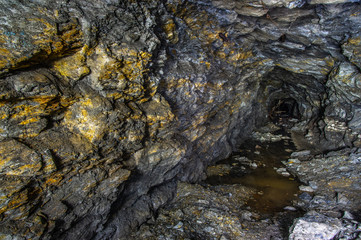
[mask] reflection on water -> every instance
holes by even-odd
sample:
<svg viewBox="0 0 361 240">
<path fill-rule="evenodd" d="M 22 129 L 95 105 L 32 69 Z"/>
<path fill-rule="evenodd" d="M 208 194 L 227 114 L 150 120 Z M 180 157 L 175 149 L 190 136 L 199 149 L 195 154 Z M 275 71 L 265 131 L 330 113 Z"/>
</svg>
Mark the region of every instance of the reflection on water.
<svg viewBox="0 0 361 240">
<path fill-rule="evenodd" d="M 259 194 L 254 195 L 254 199 L 248 202 L 249 206 L 261 212 L 271 212 L 278 211 L 282 210 L 285 206 L 289 205 L 293 199 L 295 199 L 295 194 L 297 194 L 299 185 L 297 181 L 278 175 L 273 168 L 261 168 L 257 169 L 251 174 L 247 175 L 239 182 L 247 186 L 253 187 L 261 191 Z"/>
<path fill-rule="evenodd" d="M 298 191 L 299 182 L 292 177 L 285 177 L 278 174 L 275 169 L 282 167 L 281 161 L 286 160 L 289 158 L 291 150 L 295 150 L 293 143 L 289 140 L 283 140 L 275 143 L 264 143 L 248 141 L 241 148 L 242 150 L 229 158 L 222 161 L 216 164 L 228 164 L 232 166 L 231 171 L 227 174 L 214 175 L 207 178 L 206 183 L 213 185 L 234 184 L 240 184 L 257 189 L 258 193 L 248 202 L 248 206 L 262 213 L 270 213 L 280 211 L 286 206 L 290 205 L 293 199 L 295 199 Z M 257 169 L 252 169 L 249 167 L 245 167 L 244 158 L 238 156 L 243 156 L 258 164 Z"/>
</svg>

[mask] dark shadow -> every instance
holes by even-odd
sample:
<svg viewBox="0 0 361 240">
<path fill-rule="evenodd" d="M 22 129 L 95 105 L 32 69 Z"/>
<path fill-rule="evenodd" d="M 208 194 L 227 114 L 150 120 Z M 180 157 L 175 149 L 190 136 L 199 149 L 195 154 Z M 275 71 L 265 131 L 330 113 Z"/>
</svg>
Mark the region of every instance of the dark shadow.
<svg viewBox="0 0 361 240">
<path fill-rule="evenodd" d="M 269 117 L 272 122 L 278 125 L 282 125 L 282 126 L 290 122 L 291 121 L 296 121 L 300 119 L 300 113 L 297 101 L 295 99 L 291 98 L 285 98 L 283 99 L 275 99 L 272 103 L 269 108 Z"/>
</svg>

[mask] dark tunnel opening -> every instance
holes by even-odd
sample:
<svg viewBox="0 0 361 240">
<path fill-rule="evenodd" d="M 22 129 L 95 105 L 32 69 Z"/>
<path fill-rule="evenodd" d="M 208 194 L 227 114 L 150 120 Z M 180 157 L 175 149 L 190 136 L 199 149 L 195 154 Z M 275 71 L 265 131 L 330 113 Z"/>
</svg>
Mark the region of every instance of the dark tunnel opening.
<svg viewBox="0 0 361 240">
<path fill-rule="evenodd" d="M 277 67 L 264 76 L 263 80 L 260 85 L 259 93 L 260 113 L 261 117 L 256 120 L 256 126 L 260 127 L 265 126 L 269 123 L 275 124 L 279 127 L 288 129 L 294 131 L 302 132 L 302 134 L 306 134 L 306 132 L 313 131 L 313 123 L 319 119 L 325 93 L 325 87 L 321 80 L 310 75 L 300 73 L 296 73 Z"/>
<path fill-rule="evenodd" d="M 286 126 L 286 127 L 291 123 L 297 122 L 301 117 L 297 101 L 295 99 L 291 98 L 285 98 L 283 99 L 276 99 L 271 103 L 269 111 L 269 117 L 272 122 L 278 125 Z"/>
</svg>

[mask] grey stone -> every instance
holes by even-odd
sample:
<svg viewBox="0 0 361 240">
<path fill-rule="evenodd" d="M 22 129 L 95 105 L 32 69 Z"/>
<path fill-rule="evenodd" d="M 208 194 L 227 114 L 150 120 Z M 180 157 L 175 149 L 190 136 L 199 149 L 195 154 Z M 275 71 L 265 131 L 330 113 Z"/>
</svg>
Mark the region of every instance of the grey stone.
<svg viewBox="0 0 361 240">
<path fill-rule="evenodd" d="M 300 191 L 307 192 L 314 192 L 314 189 L 312 187 L 308 186 L 300 185 L 302 186 L 299 186 Z"/>
<path fill-rule="evenodd" d="M 342 224 L 340 220 L 332 218 L 316 213 L 309 213 L 303 217 L 296 220 L 290 230 L 289 240 L 294 240 L 299 239 L 297 240 L 320 239 L 329 240 L 334 239 L 335 236 L 340 232 L 342 228 Z"/>
<path fill-rule="evenodd" d="M 296 211 L 297 209 L 295 207 L 291 206 L 287 206 L 283 209 L 289 211 Z"/>
<path fill-rule="evenodd" d="M 293 152 L 291 155 L 292 158 L 297 158 L 304 157 L 310 155 L 311 151 L 309 150 L 303 150 L 305 151 Z"/>
<path fill-rule="evenodd" d="M 355 218 L 354 217 L 350 212 L 346 211 L 345 211 L 343 215 L 343 218 L 351 220 Z"/>
<path fill-rule="evenodd" d="M 311 201 L 312 200 L 312 196 L 306 192 L 304 192 L 300 194 L 299 197 L 301 199 L 307 201 Z"/>
</svg>

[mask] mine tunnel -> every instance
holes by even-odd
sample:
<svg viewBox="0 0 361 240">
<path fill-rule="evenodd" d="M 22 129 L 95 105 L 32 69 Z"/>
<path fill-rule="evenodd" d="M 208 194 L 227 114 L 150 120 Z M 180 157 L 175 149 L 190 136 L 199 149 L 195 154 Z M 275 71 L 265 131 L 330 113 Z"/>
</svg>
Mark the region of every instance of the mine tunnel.
<svg viewBox="0 0 361 240">
<path fill-rule="evenodd" d="M 261 125 L 268 121 L 270 121 L 278 125 L 289 129 L 302 122 L 307 125 L 306 127 L 313 128 L 312 124 L 322 118 L 322 102 L 326 95 L 326 91 L 325 86 L 321 80 L 309 75 L 293 73 L 281 68 L 275 68 L 264 77 L 259 92 L 259 98 L 261 101 L 261 111 L 266 113 L 261 115 L 266 117 L 259 119 Z"/>
<path fill-rule="evenodd" d="M 272 122 L 279 124 L 281 124 L 289 121 L 296 120 L 296 121 L 300 118 L 300 114 L 298 108 L 298 104 L 296 100 L 292 98 L 287 98 L 283 99 L 275 99 L 271 105 L 270 104 L 269 112 L 269 116 Z"/>
<path fill-rule="evenodd" d="M 361 5 L 357 0 L 134 0 L 56 0 L 0 0 L 0 239 L 68 240 L 171 239 L 211 240 L 312 239 L 361 239 L 361 218 Z"/>
</svg>

